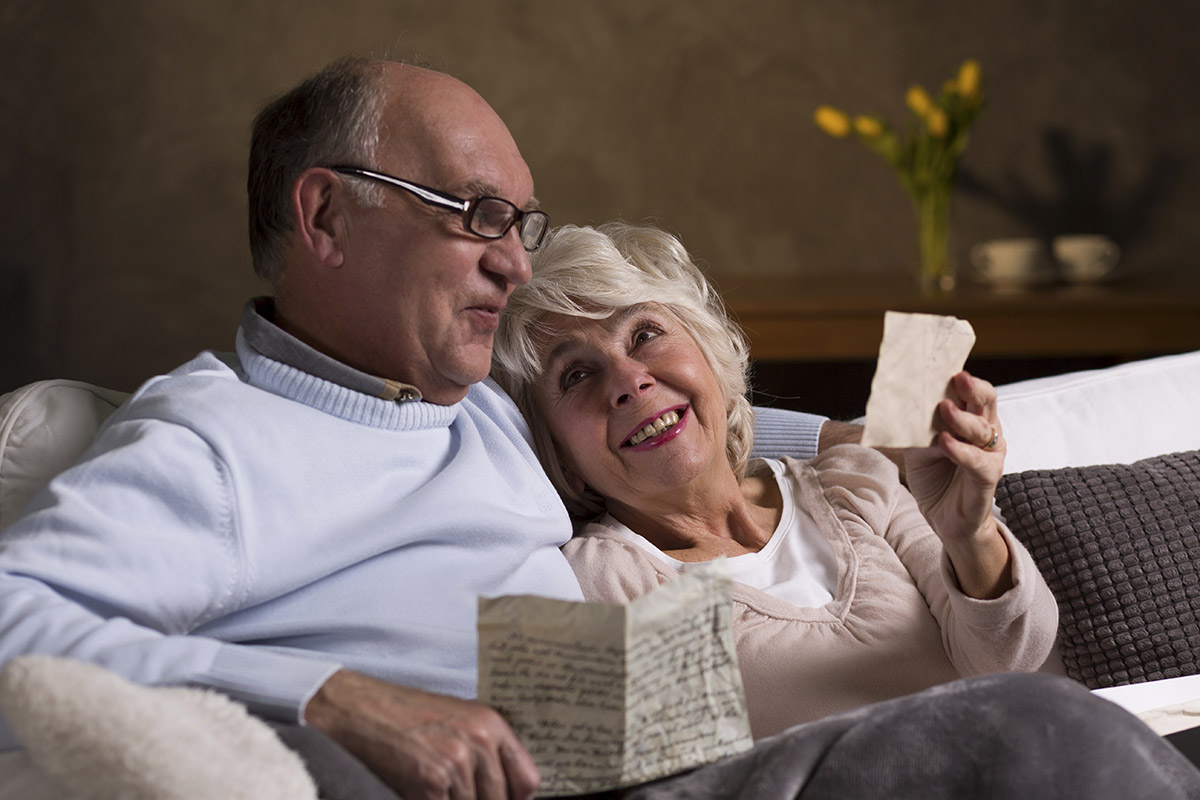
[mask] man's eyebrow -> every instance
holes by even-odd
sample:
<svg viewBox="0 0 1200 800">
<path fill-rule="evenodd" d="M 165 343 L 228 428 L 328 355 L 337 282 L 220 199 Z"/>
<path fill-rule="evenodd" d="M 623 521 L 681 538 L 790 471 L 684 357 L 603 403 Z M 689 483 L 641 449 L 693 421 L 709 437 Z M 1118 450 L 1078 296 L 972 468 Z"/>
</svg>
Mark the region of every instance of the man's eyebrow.
<svg viewBox="0 0 1200 800">
<path fill-rule="evenodd" d="M 473 198 L 483 196 L 498 197 L 502 199 L 506 199 L 500 188 L 486 181 L 476 179 L 467 182 L 465 189 L 469 197 Z M 528 201 L 522 206 L 522 210 L 530 211 L 538 208 L 540 204 L 536 196 L 531 195 Z"/>
</svg>

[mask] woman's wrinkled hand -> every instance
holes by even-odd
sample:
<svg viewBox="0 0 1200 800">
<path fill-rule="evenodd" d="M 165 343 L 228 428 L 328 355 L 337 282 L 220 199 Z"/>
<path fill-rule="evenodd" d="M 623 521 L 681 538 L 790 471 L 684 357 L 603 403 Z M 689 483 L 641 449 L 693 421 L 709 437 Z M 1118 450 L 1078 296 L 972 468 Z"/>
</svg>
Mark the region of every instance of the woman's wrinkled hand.
<svg viewBox="0 0 1200 800">
<path fill-rule="evenodd" d="M 907 483 L 922 512 L 942 541 L 953 563 L 963 592 L 976 597 L 996 597 L 1011 586 L 1010 555 L 992 514 L 995 492 L 1003 472 L 1005 443 L 996 407 L 997 395 L 993 385 L 964 371 L 952 377 L 949 396 L 937 406 L 937 426 L 941 428 L 930 448 L 909 448 L 905 453 Z"/>
</svg>

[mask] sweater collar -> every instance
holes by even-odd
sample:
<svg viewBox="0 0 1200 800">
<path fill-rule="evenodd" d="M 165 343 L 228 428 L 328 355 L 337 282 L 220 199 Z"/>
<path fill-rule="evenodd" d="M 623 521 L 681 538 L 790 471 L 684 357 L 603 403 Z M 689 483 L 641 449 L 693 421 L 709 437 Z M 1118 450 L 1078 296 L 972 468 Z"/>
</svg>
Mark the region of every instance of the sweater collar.
<svg viewBox="0 0 1200 800">
<path fill-rule="evenodd" d="M 440 405 L 424 402 L 415 388 L 366 374 L 321 353 L 272 323 L 273 303 L 270 298 L 255 298 L 246 304 L 237 338 L 238 357 L 249 381 L 259 387 L 338 417 L 374 427 L 409 430 L 445 427 L 451 424 L 459 412 L 460 404 Z M 407 387 L 413 395 L 401 397 Z"/>
<path fill-rule="evenodd" d="M 274 298 L 263 296 L 250 299 L 244 306 L 241 322 L 248 346 L 269 358 L 349 389 L 390 401 L 405 402 L 423 399 L 421 393 L 415 386 L 370 375 L 340 362 L 312 347 L 274 324 Z"/>
</svg>

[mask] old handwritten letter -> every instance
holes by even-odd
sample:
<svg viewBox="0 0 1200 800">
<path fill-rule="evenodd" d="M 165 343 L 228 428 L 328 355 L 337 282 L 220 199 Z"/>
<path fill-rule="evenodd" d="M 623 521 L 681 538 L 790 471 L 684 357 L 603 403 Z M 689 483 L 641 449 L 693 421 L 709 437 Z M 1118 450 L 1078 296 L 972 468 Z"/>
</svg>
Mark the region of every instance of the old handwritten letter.
<svg viewBox="0 0 1200 800">
<path fill-rule="evenodd" d="M 873 447 L 928 447 L 936 435 L 934 424 L 937 403 L 948 395 L 949 380 L 962 369 L 975 341 L 975 334 L 969 323 L 954 317 L 889 311 L 885 314 L 883 339 L 867 405 L 862 444 Z"/>
<path fill-rule="evenodd" d="M 731 630 L 730 582 L 723 564 L 716 562 L 690 571 L 626 606 L 571 602 L 528 596 L 479 598 L 479 699 L 503 713 L 533 757 L 543 778 L 539 796 L 578 794 L 629 786 L 691 768 L 749 748 L 752 742 Z"/>
</svg>

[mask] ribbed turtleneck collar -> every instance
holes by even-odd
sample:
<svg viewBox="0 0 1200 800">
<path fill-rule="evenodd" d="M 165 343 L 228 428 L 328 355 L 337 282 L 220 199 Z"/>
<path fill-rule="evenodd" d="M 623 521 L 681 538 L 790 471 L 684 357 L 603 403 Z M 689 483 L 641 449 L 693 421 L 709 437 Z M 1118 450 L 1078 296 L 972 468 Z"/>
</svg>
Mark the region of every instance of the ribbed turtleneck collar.
<svg viewBox="0 0 1200 800">
<path fill-rule="evenodd" d="M 246 333 L 248 344 L 267 357 L 295 367 L 316 376 L 375 397 L 402 402 L 422 399 L 418 387 L 368 374 L 340 362 L 308 345 L 274 323 L 274 298 L 263 296 L 248 300 L 243 310 L 241 324 Z"/>
<path fill-rule="evenodd" d="M 274 305 L 271 297 L 259 297 L 249 300 L 244 308 L 237 340 L 238 355 L 251 383 L 309 406 L 345 419 L 377 427 L 400 429 L 416 429 L 447 426 L 458 412 L 458 404 L 447 406 L 422 402 L 417 388 L 367 374 L 340 362 L 306 344 L 273 323 Z"/>
</svg>

